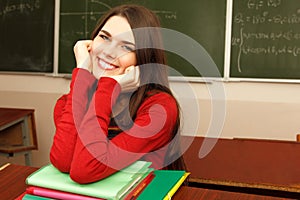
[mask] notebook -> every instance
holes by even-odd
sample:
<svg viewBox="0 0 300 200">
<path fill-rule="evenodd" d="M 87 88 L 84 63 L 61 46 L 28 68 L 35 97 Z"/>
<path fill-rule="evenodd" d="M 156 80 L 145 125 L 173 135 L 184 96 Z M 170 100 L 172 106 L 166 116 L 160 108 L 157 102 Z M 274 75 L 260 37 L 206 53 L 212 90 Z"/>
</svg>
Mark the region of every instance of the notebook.
<svg viewBox="0 0 300 200">
<path fill-rule="evenodd" d="M 155 178 L 154 178 L 144 190 L 137 198 L 137 200 L 151 200 L 155 199 L 168 200 L 172 197 L 190 173 L 184 171 L 176 170 L 155 170 L 154 173 Z"/>
<path fill-rule="evenodd" d="M 37 171 L 30 175 L 26 180 L 27 185 L 36 186 L 51 189 L 72 193 L 95 197 L 99 198 L 110 199 L 120 199 L 124 197 L 133 187 L 150 173 L 154 170 L 148 167 L 151 165 L 151 162 L 141 161 L 136 161 L 136 162 L 125 168 L 108 177 L 97 182 L 92 183 L 88 184 L 80 184 L 72 181 L 68 174 L 58 171 L 54 166 L 50 164 L 41 168 Z"/>
</svg>

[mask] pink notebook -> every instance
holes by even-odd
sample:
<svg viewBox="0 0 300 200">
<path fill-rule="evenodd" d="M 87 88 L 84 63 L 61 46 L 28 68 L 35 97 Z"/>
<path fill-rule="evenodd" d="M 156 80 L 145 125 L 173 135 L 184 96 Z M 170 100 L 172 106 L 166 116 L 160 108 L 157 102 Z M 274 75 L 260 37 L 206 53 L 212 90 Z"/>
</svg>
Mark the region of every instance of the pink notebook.
<svg viewBox="0 0 300 200">
<path fill-rule="evenodd" d="M 72 200 L 102 200 L 104 199 L 92 197 L 76 194 L 66 192 L 58 191 L 56 190 L 43 188 L 34 186 L 31 186 L 26 189 L 27 194 L 32 194 L 38 196 L 53 198 L 57 199 Z"/>
</svg>

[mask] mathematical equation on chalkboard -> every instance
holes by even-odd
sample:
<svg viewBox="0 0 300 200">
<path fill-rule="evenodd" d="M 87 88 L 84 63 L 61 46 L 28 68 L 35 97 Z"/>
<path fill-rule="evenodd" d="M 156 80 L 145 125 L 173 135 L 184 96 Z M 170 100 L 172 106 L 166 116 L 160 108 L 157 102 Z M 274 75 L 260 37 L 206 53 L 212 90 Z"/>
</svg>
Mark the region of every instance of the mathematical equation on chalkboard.
<svg viewBox="0 0 300 200">
<path fill-rule="evenodd" d="M 12 1 L 5 5 L 1 6 L 0 7 L 0 16 L 5 16 L 9 14 L 13 14 L 17 12 L 20 13 L 30 13 L 36 11 L 34 10 L 39 10 L 41 5 L 39 0 L 22 0 L 24 1 L 20 1 L 16 2 Z"/>
<path fill-rule="evenodd" d="M 84 39 L 91 39 L 91 35 L 100 17 L 111 9 L 124 1 L 117 2 L 119 1 L 114 2 L 106 0 L 61 0 L 59 20 L 60 21 L 59 36 L 59 61 L 58 65 L 63 67 L 58 68 L 60 73 L 71 73 L 73 65 L 75 67 L 75 62 L 73 53 L 72 49 L 76 41 Z M 153 10 L 155 13 L 165 20 L 172 21 L 176 21 L 177 17 L 177 12 L 173 10 L 157 9 L 158 10 Z"/>
<path fill-rule="evenodd" d="M 84 28 L 75 32 L 65 32 L 63 33 L 65 37 L 67 37 L 73 34 L 79 35 L 77 36 L 81 38 L 83 38 L 81 37 L 88 38 L 91 31 L 94 26 L 102 15 L 112 8 L 112 6 L 102 1 L 94 0 L 85 0 L 85 6 L 84 10 L 77 12 L 76 10 L 75 12 L 61 11 L 60 16 L 63 17 L 63 16 L 68 17 L 78 17 L 82 22 Z M 155 13 L 165 18 L 166 19 L 172 20 L 176 20 L 177 16 L 177 13 L 173 11 L 161 10 L 154 10 Z"/>
<path fill-rule="evenodd" d="M 233 29 L 231 43 L 233 54 L 231 64 L 236 67 L 239 73 L 243 73 L 243 70 L 260 65 L 259 62 L 262 63 L 260 68 L 264 67 L 277 68 L 284 67 L 278 65 L 283 65 L 284 60 L 288 60 L 289 63 L 293 65 L 299 65 L 300 51 L 300 1 L 286 0 L 244 0 L 234 4 L 234 10 L 232 22 Z"/>
</svg>

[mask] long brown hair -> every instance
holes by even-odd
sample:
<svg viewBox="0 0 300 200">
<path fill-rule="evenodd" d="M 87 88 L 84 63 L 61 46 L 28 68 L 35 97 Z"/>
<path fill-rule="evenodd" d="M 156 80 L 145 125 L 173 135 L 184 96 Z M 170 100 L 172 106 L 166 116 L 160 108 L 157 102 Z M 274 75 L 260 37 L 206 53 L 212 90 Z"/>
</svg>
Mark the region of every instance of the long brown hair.
<svg viewBox="0 0 300 200">
<path fill-rule="evenodd" d="M 136 53 L 137 63 L 140 67 L 140 76 L 141 86 L 135 91 L 130 100 L 129 107 L 130 121 L 134 120 L 138 109 L 142 103 L 149 95 L 149 91 L 165 92 L 172 96 L 176 100 L 174 96 L 169 88 L 168 71 L 166 65 L 166 57 L 163 48 L 161 34 L 159 28 L 161 26 L 158 18 L 151 10 L 139 5 L 120 5 L 110 10 L 107 14 L 102 17 L 92 34 L 92 40 L 96 37 L 101 29 L 110 17 L 115 16 L 121 16 L 127 19 L 127 20 L 130 25 L 134 35 L 136 43 Z M 168 162 L 166 169 L 182 170 L 186 170 L 183 158 L 182 158 L 180 150 L 179 134 L 180 122 L 180 108 L 178 102 L 176 101 L 178 110 L 177 122 L 173 128 L 171 141 L 173 139 L 178 142 L 169 145 L 167 155 L 164 161 L 167 161 L 173 158 L 174 162 L 170 164 Z M 151 67 L 147 66 L 151 64 Z"/>
</svg>

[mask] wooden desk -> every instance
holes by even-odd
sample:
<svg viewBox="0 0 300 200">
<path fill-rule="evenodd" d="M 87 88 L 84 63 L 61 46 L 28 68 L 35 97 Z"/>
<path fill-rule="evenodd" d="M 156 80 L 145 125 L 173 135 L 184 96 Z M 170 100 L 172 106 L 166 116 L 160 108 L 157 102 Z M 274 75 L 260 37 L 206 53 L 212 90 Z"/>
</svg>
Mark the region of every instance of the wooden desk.
<svg viewBox="0 0 300 200">
<path fill-rule="evenodd" d="M 194 187 L 181 186 L 172 199 L 173 200 L 287 200 L 290 198 L 284 198 L 268 196 L 251 194 L 235 192 L 233 192 L 218 190 L 207 189 Z"/>
<path fill-rule="evenodd" d="M 28 175 L 29 175 L 38 169 L 33 167 L 10 164 L 0 171 L 0 192 L 1 196 L 0 198 L 7 200 L 12 200 L 19 196 L 20 195 L 25 191 L 26 187 L 25 181 Z"/>
<path fill-rule="evenodd" d="M 204 139 L 203 137 L 199 137 L 193 138 L 185 135 L 182 139 L 183 145 L 191 144 L 184 154 L 184 156 L 190 176 L 190 181 L 197 183 L 205 184 L 229 186 L 244 188 L 271 190 L 273 191 L 299 193 L 300 198 L 300 143 L 295 141 L 257 140 L 259 139 L 219 139 L 209 154 L 205 157 L 200 159 L 198 155 Z M 212 138 L 206 138 L 210 142 L 217 141 Z M 192 143 L 189 142 L 193 139 Z"/>
<path fill-rule="evenodd" d="M 38 148 L 37 144 L 37 140 L 35 124 L 34 111 L 33 109 L 27 109 L 5 108 L 0 108 L 0 155 L 3 155 L 12 157 L 16 154 L 24 154 L 25 160 L 26 165 L 31 165 L 31 150 L 34 150 Z"/>
<path fill-rule="evenodd" d="M 0 171 L 0 192 L 1 196 L 0 197 L 6 200 L 12 200 L 19 196 L 26 190 L 26 186 L 25 181 L 27 176 L 38 169 L 33 167 L 10 164 Z M 213 200 L 217 199 L 224 200 L 242 199 L 255 200 L 286 200 L 286 198 L 279 198 L 273 197 L 248 194 L 231 192 L 222 191 L 205 189 L 199 188 L 195 188 L 183 186 L 174 194 L 173 200 L 191 200 L 189 199 L 196 200 Z"/>
</svg>

